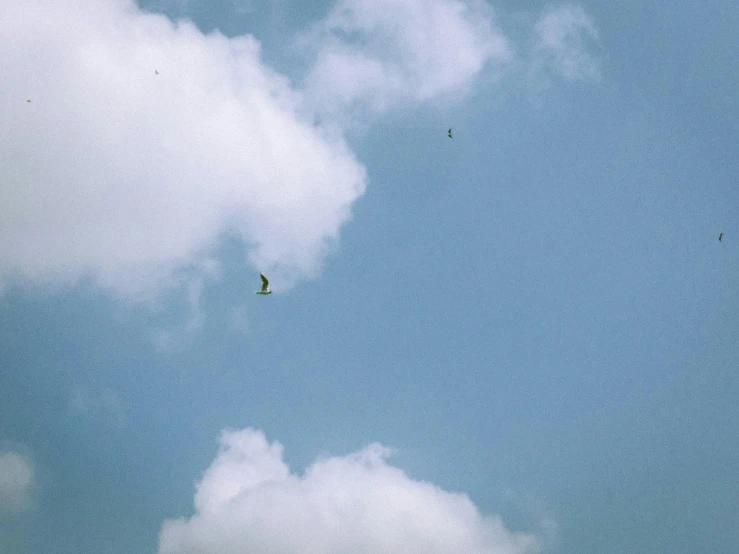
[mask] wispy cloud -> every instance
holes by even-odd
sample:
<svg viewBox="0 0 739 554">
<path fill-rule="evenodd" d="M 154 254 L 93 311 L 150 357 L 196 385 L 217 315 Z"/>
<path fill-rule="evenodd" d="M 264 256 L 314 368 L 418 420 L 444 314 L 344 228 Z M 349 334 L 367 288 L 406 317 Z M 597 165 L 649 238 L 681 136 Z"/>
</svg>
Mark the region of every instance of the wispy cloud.
<svg viewBox="0 0 739 554">
<path fill-rule="evenodd" d="M 214 258 L 206 258 L 197 263 L 176 272 L 173 278 L 173 286 L 178 293 L 178 300 L 184 299 L 184 317 L 177 324 L 157 327 L 150 332 L 150 339 L 160 352 L 171 352 L 176 351 L 187 345 L 192 338 L 202 329 L 206 319 L 206 313 L 202 305 L 202 298 L 206 285 L 210 281 L 219 281 L 222 277 L 220 263 Z"/>
<path fill-rule="evenodd" d="M 237 306 L 232 309 L 229 324 L 229 328 L 236 333 L 246 333 L 250 330 L 247 306 L 242 304 L 242 305 Z"/>
<path fill-rule="evenodd" d="M 368 109 L 378 114 L 394 106 L 431 100 L 441 96 L 465 92 L 488 63 L 506 61 L 513 55 L 508 42 L 496 25 L 491 6 L 482 1 L 439 0 L 339 0 L 324 19 L 301 37 L 300 45 L 313 53 L 314 61 L 305 83 L 307 96 L 319 112 L 329 111 L 334 116 L 341 115 L 341 111 Z"/>
<path fill-rule="evenodd" d="M 532 54 L 533 65 L 536 70 L 556 73 L 569 80 L 580 80 L 597 79 L 600 75 L 599 59 L 593 53 L 599 36 L 595 25 L 580 6 L 568 5 L 550 6 L 543 11 L 535 26 L 536 40 Z"/>
<path fill-rule="evenodd" d="M 194 517 L 166 521 L 160 535 L 159 554 L 234 554 L 242 552 L 270 552 L 276 554 L 319 552 L 326 554 L 374 554 L 378 552 L 438 554 L 456 552 L 467 554 L 518 554 L 541 552 L 536 536 L 508 531 L 498 516 L 482 515 L 465 494 L 448 492 L 430 483 L 414 480 L 387 462 L 390 450 L 378 444 L 372 444 L 356 453 L 316 460 L 302 475 L 292 473 L 282 459 L 283 447 L 278 443 L 269 443 L 260 431 L 247 429 L 239 431 L 225 431 L 221 436 L 219 453 L 197 486 Z"/>
<path fill-rule="evenodd" d="M 522 494 L 511 489 L 505 491 L 505 495 L 520 511 L 525 520 L 529 522 L 533 527 L 537 527 L 539 531 L 538 535 L 540 539 L 543 551 L 551 551 L 556 549 L 560 541 L 560 528 L 554 516 L 553 512 L 546 501 L 531 494 Z"/>
<path fill-rule="evenodd" d="M 124 405 L 114 391 L 106 388 L 94 391 L 85 386 L 78 386 L 71 391 L 69 404 L 70 408 L 74 414 L 108 420 L 118 427 L 123 427 L 126 417 Z"/>
<path fill-rule="evenodd" d="M 28 456 L 13 450 L 0 450 L 0 513 L 11 514 L 25 511 L 30 507 L 32 490 L 34 483 L 34 471 L 33 466 Z"/>
</svg>

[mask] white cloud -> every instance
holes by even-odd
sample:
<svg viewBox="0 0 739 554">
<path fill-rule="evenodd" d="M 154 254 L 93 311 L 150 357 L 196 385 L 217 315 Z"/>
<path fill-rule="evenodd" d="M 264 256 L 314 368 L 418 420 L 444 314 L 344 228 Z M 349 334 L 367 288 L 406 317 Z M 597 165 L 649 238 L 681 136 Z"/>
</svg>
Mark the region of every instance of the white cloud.
<svg viewBox="0 0 739 554">
<path fill-rule="evenodd" d="M 592 53 L 592 46 L 598 39 L 597 29 L 581 7 L 567 4 L 555 7 L 551 6 L 544 10 L 535 25 L 536 41 L 533 53 L 534 63 L 540 69 L 547 68 L 571 80 L 597 79 L 600 74 L 599 62 Z"/>
<path fill-rule="evenodd" d="M 282 458 L 282 446 L 278 443 L 269 444 L 263 433 L 252 429 L 240 431 L 226 431 L 221 436 L 219 453 L 198 484 L 195 496 L 195 515 L 190 518 L 165 521 L 160 536 L 159 554 L 233 554 L 245 552 L 347 554 L 403 553 L 408 554 L 516 554 L 540 552 L 539 540 L 531 535 L 511 532 L 505 528 L 499 517 L 482 515 L 466 495 L 444 491 L 430 483 L 413 480 L 400 470 L 388 464 L 389 449 L 373 444 L 354 454 L 317 460 L 300 476 L 290 472 Z"/>
<path fill-rule="evenodd" d="M 365 188 L 366 172 L 342 136 L 356 113 L 381 113 L 388 108 L 464 95 L 486 66 L 514 59 L 514 50 L 496 24 L 491 6 L 483 0 L 339 0 L 322 20 L 301 37 L 309 66 L 302 90 L 262 63 L 259 43 L 249 35 L 229 39 L 218 33 L 202 34 L 193 24 L 140 10 L 132 0 L 29 0 L 3 3 L 0 108 L 0 283 L 67 286 L 83 279 L 138 300 L 155 300 L 163 290 L 178 286 L 177 270 L 198 265 L 212 254 L 219 238 L 230 232 L 243 238 L 253 267 L 269 274 L 275 291 L 284 290 L 298 280 L 315 277 Z M 595 65 L 586 48 L 587 39 L 598 35 L 581 8 L 566 6 L 547 11 L 536 25 L 536 59 L 573 79 L 593 74 Z M 201 324 L 199 300 L 191 297 L 193 329 Z M 198 294 L 203 282 L 187 289 Z M 317 115 L 324 127 L 312 124 Z M 205 273 L 192 279 L 213 278 Z"/>
<path fill-rule="evenodd" d="M 24 454 L 11 450 L 0 451 L 0 513 L 18 513 L 28 509 L 31 502 L 31 491 L 34 481 L 34 471 L 31 462 Z"/>
<path fill-rule="evenodd" d="M 125 424 L 125 409 L 121 401 L 114 391 L 106 388 L 98 391 L 91 391 L 88 387 L 78 386 L 73 389 L 70 396 L 70 407 L 73 413 L 80 415 L 84 414 L 91 417 L 102 417 L 110 419 L 116 426 L 121 427 Z"/>
<path fill-rule="evenodd" d="M 300 94 L 260 61 L 259 44 L 250 35 L 229 39 L 217 33 L 204 35 L 188 22 L 173 23 L 164 16 L 142 12 L 131 0 L 30 0 L 19 3 L 4 2 L 0 28 L 4 46 L 0 58 L 0 74 L 4 75 L 0 98 L 0 192 L 0 279 L 66 285 L 85 277 L 125 295 L 148 297 L 171 285 L 175 268 L 198 262 L 224 231 L 238 233 L 249 246 L 250 259 L 259 269 L 270 272 L 276 290 L 315 274 L 365 186 L 365 171 L 340 137 L 324 133 L 299 117 Z"/>
<path fill-rule="evenodd" d="M 483 0 L 339 0 L 324 19 L 302 38 L 299 44 L 315 52 L 315 62 L 306 80 L 306 90 L 319 112 L 330 111 L 334 115 L 344 109 L 368 108 L 375 112 L 381 112 L 397 104 L 430 100 L 440 96 L 464 92 L 489 61 L 507 61 L 513 55 L 506 39 L 494 24 L 492 8 Z"/>
</svg>

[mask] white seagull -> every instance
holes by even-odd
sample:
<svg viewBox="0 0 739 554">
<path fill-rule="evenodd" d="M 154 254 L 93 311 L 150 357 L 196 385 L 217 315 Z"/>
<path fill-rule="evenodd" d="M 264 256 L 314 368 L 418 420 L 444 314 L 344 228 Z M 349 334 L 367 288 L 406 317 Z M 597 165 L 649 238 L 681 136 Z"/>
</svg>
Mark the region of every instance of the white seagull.
<svg viewBox="0 0 739 554">
<path fill-rule="evenodd" d="M 262 286 L 261 290 L 256 292 L 256 294 L 265 295 L 271 294 L 273 292 L 268 290 L 269 282 L 267 278 L 265 277 L 263 273 L 259 273 L 262 281 Z"/>
</svg>

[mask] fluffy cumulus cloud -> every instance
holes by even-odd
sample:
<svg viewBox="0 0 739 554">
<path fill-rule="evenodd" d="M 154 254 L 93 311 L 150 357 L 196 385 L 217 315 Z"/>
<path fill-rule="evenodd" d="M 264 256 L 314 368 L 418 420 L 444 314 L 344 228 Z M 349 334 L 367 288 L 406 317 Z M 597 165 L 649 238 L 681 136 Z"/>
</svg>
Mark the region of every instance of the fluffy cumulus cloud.
<svg viewBox="0 0 739 554">
<path fill-rule="evenodd" d="M 29 459 L 21 453 L 11 450 L 0 451 L 0 514 L 16 513 L 24 511 L 29 507 L 31 499 L 31 490 L 33 485 L 34 473 L 32 465 Z"/>
<path fill-rule="evenodd" d="M 498 517 L 482 515 L 466 495 L 442 490 L 432 484 L 411 479 L 403 472 L 387 463 L 389 450 L 376 443 L 348 456 L 319 459 L 301 475 L 292 474 L 282 459 L 282 446 L 278 443 L 269 443 L 260 431 L 247 429 L 240 431 L 227 431 L 222 434 L 219 453 L 198 484 L 195 499 L 195 513 L 191 518 L 166 521 L 161 532 L 159 554 L 233 554 L 245 552 L 269 552 L 275 554 L 319 553 L 326 554 L 369 554 L 402 552 L 408 554 L 519 554 L 540 552 L 540 542 L 535 536 L 508 531 Z"/>
<path fill-rule="evenodd" d="M 197 262 L 224 231 L 236 233 L 245 239 L 254 266 L 273 273 L 275 287 L 315 274 L 365 186 L 365 172 L 339 135 L 323 132 L 299 116 L 301 94 L 261 62 L 259 43 L 249 35 L 230 39 L 216 33 L 205 35 L 189 22 L 174 23 L 162 15 L 142 12 L 131 0 L 30 0 L 3 3 L 0 102 L 0 194 L 0 279 L 69 284 L 83 277 L 127 295 L 146 295 L 171 284 L 173 269 Z"/>
<path fill-rule="evenodd" d="M 436 97 L 464 91 L 488 62 L 503 62 L 511 58 L 512 52 L 505 37 L 496 27 L 490 5 L 481 0 L 339 0 L 324 19 L 303 37 L 303 43 L 315 52 L 315 62 L 306 80 L 306 90 L 320 110 L 365 106 L 376 112 L 380 112 L 399 103 L 431 100 Z"/>
<path fill-rule="evenodd" d="M 177 271 L 184 267 L 203 267 L 224 233 L 242 237 L 253 266 L 270 274 L 275 291 L 316 275 L 365 187 L 366 171 L 343 139 L 344 126 L 360 114 L 376 115 L 391 107 L 464 94 L 485 67 L 515 58 L 515 50 L 496 25 L 491 6 L 483 0 L 338 0 L 323 19 L 299 36 L 308 58 L 300 88 L 262 62 L 259 42 L 249 35 L 228 38 L 217 32 L 204 34 L 192 24 L 141 10 L 133 0 L 26 0 L 2 2 L 0 68 L 0 167 L 0 291 L 7 282 L 70 285 L 83 278 L 128 297 L 154 298 L 164 289 L 177 285 Z M 567 6 L 546 11 L 535 27 L 535 58 L 573 79 L 594 72 L 585 43 L 596 31 L 582 9 Z M 192 279 L 211 278 L 205 271 Z"/>
</svg>

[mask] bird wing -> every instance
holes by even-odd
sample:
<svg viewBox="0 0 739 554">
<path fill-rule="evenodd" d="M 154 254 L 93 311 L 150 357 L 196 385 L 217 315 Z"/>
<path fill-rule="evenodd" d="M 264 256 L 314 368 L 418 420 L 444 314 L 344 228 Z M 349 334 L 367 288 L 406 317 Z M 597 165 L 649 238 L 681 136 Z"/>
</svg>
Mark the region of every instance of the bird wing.
<svg viewBox="0 0 739 554">
<path fill-rule="evenodd" d="M 267 278 L 263 275 L 265 274 L 260 273 L 260 275 L 262 282 L 262 287 L 261 291 L 265 293 L 268 289 L 269 282 Z"/>
</svg>

